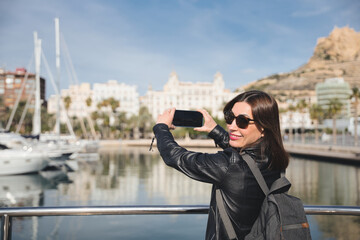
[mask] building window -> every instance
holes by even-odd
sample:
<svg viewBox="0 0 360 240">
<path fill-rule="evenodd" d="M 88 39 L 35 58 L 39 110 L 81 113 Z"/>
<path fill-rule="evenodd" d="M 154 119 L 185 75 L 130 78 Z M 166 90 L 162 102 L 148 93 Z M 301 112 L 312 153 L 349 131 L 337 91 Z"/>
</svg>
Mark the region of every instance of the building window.
<svg viewBox="0 0 360 240">
<path fill-rule="evenodd" d="M 6 83 L 8 84 L 12 84 L 14 80 L 13 78 L 6 78 Z"/>
</svg>

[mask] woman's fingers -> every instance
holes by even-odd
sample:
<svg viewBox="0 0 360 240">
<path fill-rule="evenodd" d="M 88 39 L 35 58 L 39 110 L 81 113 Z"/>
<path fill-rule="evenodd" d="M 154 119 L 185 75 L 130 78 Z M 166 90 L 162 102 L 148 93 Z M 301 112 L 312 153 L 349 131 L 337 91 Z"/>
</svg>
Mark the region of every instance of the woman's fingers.
<svg viewBox="0 0 360 240">
<path fill-rule="evenodd" d="M 194 128 L 195 131 L 206 132 L 210 132 L 216 127 L 216 123 L 207 111 L 203 109 L 198 109 L 197 111 L 198 111 L 202 114 L 204 118 L 204 122 L 203 126 L 198 128 Z"/>
<path fill-rule="evenodd" d="M 169 129 L 173 129 L 175 128 L 172 124 L 173 119 L 175 111 L 175 108 L 169 108 L 171 109 L 166 109 L 163 113 L 158 116 L 157 123 L 162 123 L 166 124 L 169 128 Z"/>
</svg>

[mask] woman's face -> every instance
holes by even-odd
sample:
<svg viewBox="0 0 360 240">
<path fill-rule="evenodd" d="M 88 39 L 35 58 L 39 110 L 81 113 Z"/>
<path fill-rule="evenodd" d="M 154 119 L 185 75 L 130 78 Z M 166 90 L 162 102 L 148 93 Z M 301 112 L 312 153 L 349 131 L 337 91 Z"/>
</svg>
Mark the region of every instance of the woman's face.
<svg viewBox="0 0 360 240">
<path fill-rule="evenodd" d="M 231 124 L 227 124 L 229 131 L 230 140 L 229 144 L 233 147 L 240 148 L 246 145 L 253 143 L 258 140 L 261 136 L 261 133 L 257 128 L 254 122 L 250 120 L 248 127 L 245 129 L 239 128 L 236 124 L 236 120 L 235 118 Z M 253 119 L 252 110 L 251 111 L 251 106 L 245 102 L 238 102 L 233 105 L 232 111 L 235 116 L 242 114 L 251 119 Z"/>
</svg>

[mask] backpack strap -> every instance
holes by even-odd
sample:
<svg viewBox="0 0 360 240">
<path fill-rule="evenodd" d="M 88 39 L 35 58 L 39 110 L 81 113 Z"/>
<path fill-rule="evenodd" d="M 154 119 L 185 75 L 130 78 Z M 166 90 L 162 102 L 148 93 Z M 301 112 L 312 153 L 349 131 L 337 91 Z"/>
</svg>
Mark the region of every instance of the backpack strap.
<svg viewBox="0 0 360 240">
<path fill-rule="evenodd" d="M 287 178 L 286 177 L 282 177 L 274 181 L 270 189 L 269 194 L 281 189 L 284 189 L 286 193 L 287 190 L 288 191 L 291 186 L 291 184 Z"/>
<path fill-rule="evenodd" d="M 245 153 L 241 154 L 241 155 L 249 167 L 251 171 L 255 177 L 257 181 L 265 195 L 268 195 L 269 191 L 269 189 L 264 178 L 261 173 L 260 170 L 253 159 L 247 154 Z"/>
<path fill-rule="evenodd" d="M 224 203 L 223 199 L 221 195 L 220 189 L 216 189 L 216 201 L 217 205 L 220 215 L 221 218 L 225 227 L 225 229 L 230 240 L 231 239 L 235 239 L 237 240 L 237 237 L 235 231 L 228 215 L 226 212 Z"/>
<path fill-rule="evenodd" d="M 270 193 L 272 192 L 288 186 L 289 188 L 291 185 L 290 183 L 284 176 L 285 173 L 282 173 L 282 177 L 276 180 L 272 185 L 270 191 L 269 189 L 264 178 L 261 173 L 260 170 L 256 164 L 256 162 L 247 154 L 245 153 L 241 154 L 241 155 L 255 177 L 259 185 L 266 196 Z M 220 216 L 222 220 L 226 231 L 228 235 L 229 239 L 237 239 L 236 234 L 230 219 L 225 209 L 223 198 L 222 198 L 220 189 L 216 189 L 216 202 L 219 212 Z M 273 197 L 273 201 L 276 202 L 276 201 Z"/>
</svg>

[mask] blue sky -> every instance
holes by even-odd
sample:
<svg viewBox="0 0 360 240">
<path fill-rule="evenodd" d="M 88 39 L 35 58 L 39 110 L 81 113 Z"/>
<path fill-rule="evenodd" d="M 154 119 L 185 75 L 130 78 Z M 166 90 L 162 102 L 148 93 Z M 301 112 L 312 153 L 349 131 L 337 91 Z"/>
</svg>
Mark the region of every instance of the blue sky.
<svg viewBox="0 0 360 240">
<path fill-rule="evenodd" d="M 0 0 L 0 67 L 13 71 L 17 67 L 27 67 L 33 53 L 33 32 L 37 31 L 53 75 L 55 75 L 55 41 L 54 18 L 60 18 L 60 30 L 65 40 L 71 59 L 80 82 L 105 82 L 111 79 L 138 86 L 139 95 L 144 95 L 149 85 L 155 90 L 161 90 L 172 71 L 176 71 L 181 82 L 211 82 L 217 71 L 222 72 L 227 89 L 233 90 L 258 79 L 275 73 L 292 71 L 308 61 L 312 54 L 318 38 L 328 36 L 335 26 L 340 27 L 348 26 L 360 33 L 360 1 L 356 0 L 261 0 L 257 1 L 233 0 L 216 1 L 212 0 L 91 0 L 84 1 L 65 0 Z M 67 88 L 70 83 L 66 70 L 65 53 L 63 51 L 61 67 L 61 88 Z M 47 87 L 47 95 L 54 93 L 49 81 Z M 43 63 L 41 76 L 49 78 Z M 29 71 L 34 72 L 34 66 Z"/>
</svg>

